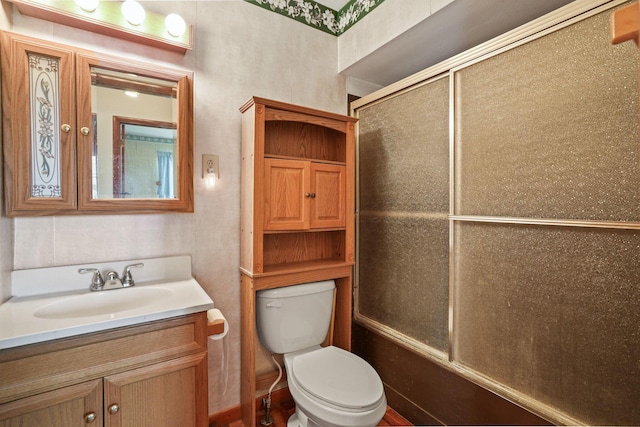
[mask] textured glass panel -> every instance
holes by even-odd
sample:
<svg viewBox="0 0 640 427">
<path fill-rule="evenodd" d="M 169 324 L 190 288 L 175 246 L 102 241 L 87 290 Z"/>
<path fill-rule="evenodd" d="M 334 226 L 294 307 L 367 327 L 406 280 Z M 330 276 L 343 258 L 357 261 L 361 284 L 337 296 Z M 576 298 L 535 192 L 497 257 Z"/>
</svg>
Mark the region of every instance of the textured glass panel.
<svg viewBox="0 0 640 427">
<path fill-rule="evenodd" d="M 447 351 L 448 341 L 448 222 L 445 215 L 378 216 L 360 215 L 359 299 L 359 309 L 360 313 L 437 349 Z"/>
<path fill-rule="evenodd" d="M 495 380 L 560 410 L 590 425 L 640 425 L 640 231 L 469 223 L 456 225 L 456 247 L 454 345 L 455 360 Z"/>
<path fill-rule="evenodd" d="M 632 42 L 613 46 L 609 40 L 609 11 L 601 14 L 461 70 L 455 74 L 456 107 L 456 214 L 573 219 L 640 221 L 640 159 L 638 153 L 638 49 Z"/>
<path fill-rule="evenodd" d="M 37 198 L 44 198 L 61 197 L 61 177 L 60 136 L 57 124 L 60 123 L 59 82 L 59 60 L 54 58 L 46 57 L 31 53 L 28 57 L 29 63 L 29 85 L 31 120 L 31 196 Z"/>
<path fill-rule="evenodd" d="M 448 108 L 449 78 L 444 78 L 408 92 L 373 105 L 359 111 L 360 211 L 426 211 L 449 212 L 449 177 Z"/>
<path fill-rule="evenodd" d="M 364 108 L 359 113 L 360 206 L 359 265 L 359 313 L 435 348 L 446 352 L 448 336 L 448 243 L 449 173 L 448 109 L 449 77 L 433 81 L 423 86 Z"/>
</svg>

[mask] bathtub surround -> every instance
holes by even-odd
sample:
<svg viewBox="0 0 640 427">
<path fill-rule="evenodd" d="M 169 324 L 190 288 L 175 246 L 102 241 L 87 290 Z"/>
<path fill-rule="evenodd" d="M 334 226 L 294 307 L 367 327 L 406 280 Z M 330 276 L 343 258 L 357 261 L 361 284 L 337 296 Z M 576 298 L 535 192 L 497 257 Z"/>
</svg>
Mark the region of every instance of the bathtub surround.
<svg viewBox="0 0 640 427">
<path fill-rule="evenodd" d="M 417 423 L 441 422 L 445 424 L 538 423 L 514 406 L 505 410 L 519 415 L 505 420 L 495 416 L 505 404 L 474 388 L 474 382 L 556 424 L 637 425 L 640 421 L 637 397 L 640 393 L 638 370 L 639 272 L 640 220 L 638 134 L 638 52 L 634 43 L 612 46 L 609 37 L 609 17 L 616 3 L 587 6 L 586 1 L 553 16 L 557 25 L 542 20 L 475 50 L 459 55 L 353 104 L 360 122 L 359 144 L 360 166 L 359 240 L 356 320 L 374 332 L 359 331 L 353 346 L 384 372 L 383 365 L 422 366 L 433 373 L 416 379 L 402 368 L 381 376 L 391 389 L 390 404 Z M 454 404 L 468 411 L 467 393 L 477 394 L 473 402 L 493 402 L 465 415 L 445 409 Z M 402 347 L 422 355 L 423 362 L 414 362 Z M 415 385 L 425 382 L 428 392 Z"/>
</svg>

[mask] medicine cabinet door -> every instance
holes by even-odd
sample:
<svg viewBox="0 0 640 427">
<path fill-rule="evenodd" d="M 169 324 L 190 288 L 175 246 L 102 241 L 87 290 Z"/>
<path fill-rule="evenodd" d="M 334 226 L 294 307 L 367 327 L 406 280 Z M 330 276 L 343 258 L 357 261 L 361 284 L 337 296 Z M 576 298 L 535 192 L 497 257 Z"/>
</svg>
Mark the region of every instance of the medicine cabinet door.
<svg viewBox="0 0 640 427">
<path fill-rule="evenodd" d="M 75 142 L 76 124 L 74 69 L 74 52 L 63 47 L 41 44 L 13 37 L 3 32 L 2 36 L 2 84 L 4 133 L 3 138 L 5 161 L 5 193 L 7 214 L 13 217 L 14 211 L 69 210 L 75 209 L 77 202 L 76 179 L 76 146 Z"/>
</svg>

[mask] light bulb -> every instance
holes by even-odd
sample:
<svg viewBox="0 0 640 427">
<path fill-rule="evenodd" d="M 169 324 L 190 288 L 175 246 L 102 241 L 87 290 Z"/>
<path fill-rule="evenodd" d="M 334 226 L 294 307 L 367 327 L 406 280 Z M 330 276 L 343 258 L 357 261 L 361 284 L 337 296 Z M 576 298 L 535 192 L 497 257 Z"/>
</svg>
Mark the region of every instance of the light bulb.
<svg viewBox="0 0 640 427">
<path fill-rule="evenodd" d="M 99 0 L 75 0 L 75 3 L 83 10 L 87 12 L 94 12 L 98 6 Z"/>
<path fill-rule="evenodd" d="M 129 23 L 136 26 L 141 24 L 145 20 L 146 14 L 144 8 L 139 3 L 134 0 L 125 0 L 122 5 L 121 10 L 123 14 Z"/>
<path fill-rule="evenodd" d="M 183 18 L 179 15 L 173 13 L 168 15 L 165 19 L 165 26 L 169 34 L 175 37 L 180 37 L 185 33 L 186 29 L 186 24 Z"/>
<path fill-rule="evenodd" d="M 205 187 L 208 189 L 212 189 L 216 186 L 217 180 L 217 178 L 215 170 L 212 166 L 207 169 L 207 173 L 205 179 Z"/>
</svg>

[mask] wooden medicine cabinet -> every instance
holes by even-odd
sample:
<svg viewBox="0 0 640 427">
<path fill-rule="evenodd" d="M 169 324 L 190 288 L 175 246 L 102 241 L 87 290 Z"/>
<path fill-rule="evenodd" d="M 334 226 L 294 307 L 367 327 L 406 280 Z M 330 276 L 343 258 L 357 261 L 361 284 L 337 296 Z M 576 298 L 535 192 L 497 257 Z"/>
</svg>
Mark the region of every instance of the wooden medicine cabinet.
<svg viewBox="0 0 640 427">
<path fill-rule="evenodd" d="M 35 216 L 46 215 L 193 212 L 193 116 L 192 73 L 103 55 L 7 32 L 0 32 L 2 83 L 3 136 L 6 212 L 8 216 Z"/>
</svg>

